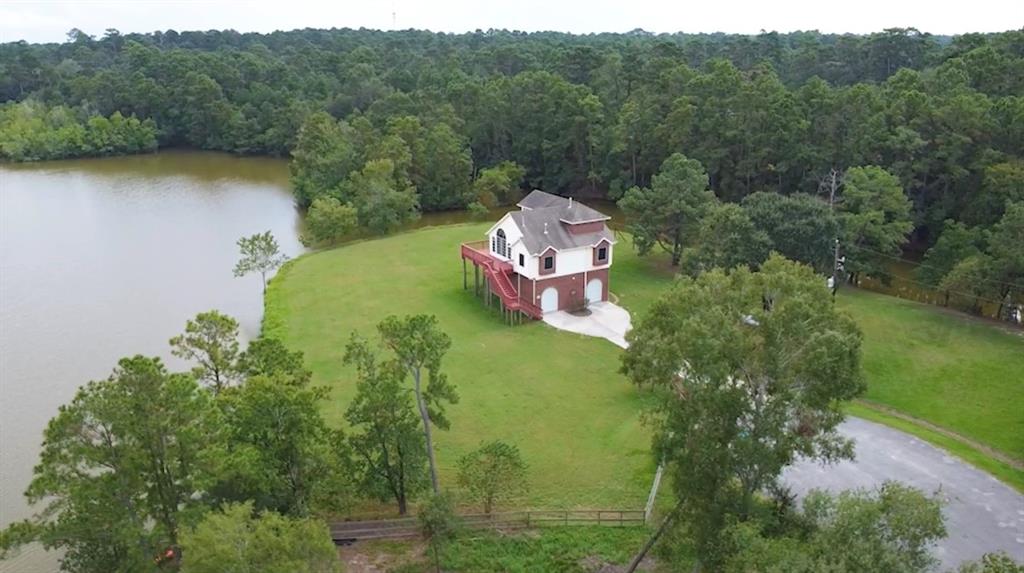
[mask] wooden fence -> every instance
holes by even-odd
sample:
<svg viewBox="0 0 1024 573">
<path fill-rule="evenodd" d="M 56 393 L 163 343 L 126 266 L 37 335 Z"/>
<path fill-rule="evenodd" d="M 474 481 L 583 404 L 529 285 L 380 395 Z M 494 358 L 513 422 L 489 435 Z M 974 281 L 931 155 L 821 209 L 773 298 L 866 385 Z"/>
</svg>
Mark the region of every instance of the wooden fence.
<svg viewBox="0 0 1024 573">
<path fill-rule="evenodd" d="M 468 514 L 459 516 L 462 528 L 480 530 L 488 529 L 507 530 L 560 526 L 583 525 L 612 526 L 610 527 L 642 526 L 645 522 L 643 510 L 548 510 L 543 511 L 526 511 L 485 514 Z M 417 518 L 398 518 L 381 520 L 333 522 L 329 524 L 332 537 L 335 543 L 343 544 L 361 540 L 407 538 L 420 536 L 420 525 Z"/>
</svg>

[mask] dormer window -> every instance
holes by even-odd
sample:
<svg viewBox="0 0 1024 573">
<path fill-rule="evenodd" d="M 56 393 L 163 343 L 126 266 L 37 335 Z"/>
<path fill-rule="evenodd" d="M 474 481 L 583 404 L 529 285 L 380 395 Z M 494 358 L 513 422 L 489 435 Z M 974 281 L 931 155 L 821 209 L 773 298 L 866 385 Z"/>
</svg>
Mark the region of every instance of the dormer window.
<svg viewBox="0 0 1024 573">
<path fill-rule="evenodd" d="M 609 264 L 610 260 L 610 256 L 611 244 L 606 240 L 601 240 L 598 245 L 593 248 L 592 253 L 592 262 L 593 266 L 604 266 Z"/>
<path fill-rule="evenodd" d="M 554 267 L 554 255 L 549 255 L 544 257 L 543 262 L 543 266 L 544 270 L 552 270 Z"/>
</svg>

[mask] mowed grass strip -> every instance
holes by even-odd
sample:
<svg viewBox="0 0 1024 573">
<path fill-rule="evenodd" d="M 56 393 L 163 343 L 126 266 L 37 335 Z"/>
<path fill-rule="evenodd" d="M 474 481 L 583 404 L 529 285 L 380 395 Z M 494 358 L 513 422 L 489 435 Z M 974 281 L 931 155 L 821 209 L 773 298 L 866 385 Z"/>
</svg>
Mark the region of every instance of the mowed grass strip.
<svg viewBox="0 0 1024 573">
<path fill-rule="evenodd" d="M 868 384 L 866 399 L 922 419 L 998 450 L 1017 460 L 1024 460 L 1024 336 L 970 317 L 911 301 L 865 291 L 847 289 L 839 292 L 838 304 L 853 316 L 864 333 L 863 365 Z"/>
<path fill-rule="evenodd" d="M 469 268 L 469 291 L 464 291 L 459 243 L 481 238 L 490 224 L 474 224 L 425 229 L 311 254 L 291 262 L 273 282 L 267 297 L 267 335 L 280 337 L 290 347 L 304 351 L 317 383 L 333 389 L 326 413 L 332 422 L 343 424 L 343 414 L 355 391 L 354 371 L 342 364 L 345 344 L 353 331 L 376 340 L 376 324 L 388 314 L 434 314 L 453 343 L 443 366 L 460 394 L 461 402 L 449 408 L 452 430 L 434 433 L 443 482 L 454 486 L 456 461 L 484 441 L 498 439 L 517 445 L 529 465 L 530 491 L 520 505 L 538 507 L 642 508 L 654 469 L 649 453 L 650 436 L 640 423 L 643 395 L 618 372 L 621 351 L 608 341 L 557 331 L 538 321 L 512 327 L 505 325 L 496 311 L 488 311 L 472 293 L 472 264 Z M 637 262 L 628 248 L 618 249 L 611 284 L 614 291 L 620 268 L 641 271 L 647 263 Z"/>
</svg>

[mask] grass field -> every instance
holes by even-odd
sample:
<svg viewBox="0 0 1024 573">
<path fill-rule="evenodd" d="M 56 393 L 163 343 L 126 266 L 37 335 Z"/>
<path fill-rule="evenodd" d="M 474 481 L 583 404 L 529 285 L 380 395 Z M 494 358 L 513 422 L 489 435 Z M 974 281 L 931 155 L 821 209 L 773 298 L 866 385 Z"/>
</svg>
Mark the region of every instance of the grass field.
<svg viewBox="0 0 1024 573">
<path fill-rule="evenodd" d="M 264 331 L 305 352 L 317 382 L 333 388 L 327 414 L 338 423 L 354 391 L 353 373 L 341 363 L 345 343 L 353 330 L 373 337 L 376 323 L 389 314 L 433 313 L 454 343 L 444 366 L 463 399 L 449 410 L 453 429 L 435 438 L 443 479 L 451 480 L 456 459 L 485 440 L 502 439 L 518 445 L 530 466 L 531 491 L 519 505 L 537 507 L 641 507 L 653 474 L 648 437 L 638 418 L 645 398 L 618 373 L 620 350 L 606 341 L 556 331 L 538 322 L 510 328 L 463 288 L 458 243 L 480 238 L 489 224 L 469 224 L 425 229 L 312 254 L 293 261 L 273 280 L 268 294 Z M 842 290 L 837 303 L 852 314 L 865 333 L 863 364 L 868 383 L 867 399 L 937 425 L 1018 459 L 1024 459 L 1024 337 L 928 306 L 863 291 Z M 610 288 L 636 317 L 644 312 L 673 275 L 662 258 L 637 259 L 624 239 L 616 249 Z M 913 433 L 955 453 L 1024 491 L 1022 472 L 990 462 L 985 453 L 920 428 Z M 850 411 L 904 429 L 914 429 L 910 423 L 869 410 L 860 403 Z"/>
<path fill-rule="evenodd" d="M 388 314 L 434 313 L 453 343 L 444 366 L 462 399 L 450 409 L 451 431 L 435 433 L 442 478 L 451 482 L 455 460 L 485 440 L 501 439 L 518 445 L 530 467 L 531 490 L 523 504 L 535 507 L 643 507 L 654 469 L 649 454 L 649 437 L 639 420 L 643 396 L 618 373 L 620 350 L 607 341 L 559 332 L 539 322 L 512 327 L 504 325 L 496 312 L 488 312 L 470 291 L 463 291 L 459 242 L 479 239 L 490 224 L 477 224 L 433 228 L 360 243 L 299 258 L 283 269 L 273 282 L 267 297 L 266 332 L 305 352 L 317 383 L 329 385 L 333 393 L 327 409 L 330 420 L 339 422 L 354 392 L 353 372 L 341 364 L 345 344 L 353 330 L 375 338 L 375 325 Z M 611 287 L 617 292 L 645 269 L 647 262 L 637 261 L 629 249 L 619 249 Z M 636 288 L 647 299 L 656 287 Z"/>
<path fill-rule="evenodd" d="M 840 293 L 837 303 L 853 315 L 864 334 L 863 365 L 868 384 L 866 399 L 932 423 L 998 450 L 1018 460 L 1024 460 L 1024 337 L 960 314 L 949 313 L 931 306 L 865 291 L 847 290 Z"/>
</svg>

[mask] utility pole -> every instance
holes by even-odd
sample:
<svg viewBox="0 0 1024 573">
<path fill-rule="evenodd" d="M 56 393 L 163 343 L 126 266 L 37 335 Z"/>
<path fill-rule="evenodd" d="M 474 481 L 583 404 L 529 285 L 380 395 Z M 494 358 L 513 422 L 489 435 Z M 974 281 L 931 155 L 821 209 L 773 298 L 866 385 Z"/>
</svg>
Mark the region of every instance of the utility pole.
<svg viewBox="0 0 1024 573">
<path fill-rule="evenodd" d="M 830 179 L 830 186 L 829 201 L 830 211 L 832 211 L 834 206 L 835 200 L 835 196 L 837 189 L 838 183 L 837 179 L 838 173 L 833 167 L 827 177 Z"/>
<path fill-rule="evenodd" d="M 819 188 L 823 187 L 827 185 L 829 194 L 829 203 L 830 213 L 833 213 L 836 201 L 836 195 L 840 181 L 838 172 L 833 167 L 821 182 Z M 834 256 L 831 277 L 831 286 L 833 301 L 835 298 L 838 287 L 838 273 L 840 269 L 840 240 L 837 236 L 834 240 Z"/>
<path fill-rule="evenodd" d="M 838 287 L 838 272 L 840 268 L 840 258 L 839 254 L 840 250 L 840 242 L 839 238 L 835 238 L 834 243 L 834 258 L 832 270 L 832 276 L 831 278 L 832 282 L 831 287 L 833 300 L 835 300 Z"/>
</svg>

